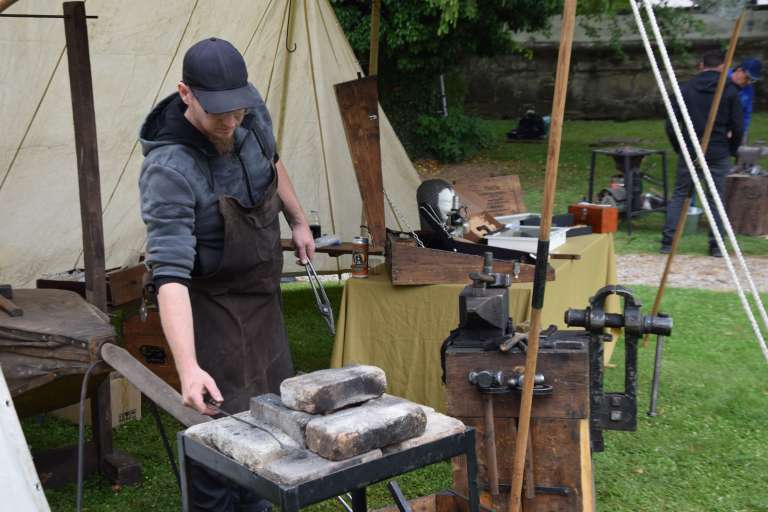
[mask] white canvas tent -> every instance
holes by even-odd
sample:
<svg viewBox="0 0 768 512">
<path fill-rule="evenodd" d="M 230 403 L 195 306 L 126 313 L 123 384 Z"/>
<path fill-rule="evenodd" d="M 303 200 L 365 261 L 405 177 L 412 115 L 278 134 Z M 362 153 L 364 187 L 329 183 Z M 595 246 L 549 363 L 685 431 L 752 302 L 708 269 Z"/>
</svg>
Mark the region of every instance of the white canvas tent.
<svg viewBox="0 0 768 512">
<path fill-rule="evenodd" d="M 88 22 L 98 136 L 107 268 L 136 262 L 146 237 L 139 213 L 137 182 L 142 157 L 137 140 L 139 126 L 153 104 L 175 90 L 185 50 L 203 37 L 218 36 L 230 41 L 244 54 L 252 81 L 261 92 L 272 114 L 280 154 L 288 169 L 305 211 L 319 210 L 324 232 L 337 234 L 346 241 L 359 232 L 362 204 L 332 84 L 355 79 L 361 70 L 327 0 L 164 0 L 87 0 L 86 12 L 99 18 Z M 0 281 L 28 287 L 43 273 L 64 271 L 83 264 L 75 148 L 62 19 L 0 18 L 0 122 L 3 126 L 0 153 Z M 384 187 L 388 197 L 413 226 L 417 225 L 415 190 L 420 180 L 384 114 L 380 118 Z M 5 12 L 11 13 L 60 14 L 60 0 L 20 0 Z M 336 270 L 336 260 L 321 256 L 316 263 L 320 269 Z M 387 226 L 398 227 L 391 206 L 387 206 Z M 292 258 L 286 256 L 286 271 L 296 270 Z M 290 233 L 283 224 L 284 238 Z M 294 53 L 286 50 L 296 44 Z"/>
</svg>

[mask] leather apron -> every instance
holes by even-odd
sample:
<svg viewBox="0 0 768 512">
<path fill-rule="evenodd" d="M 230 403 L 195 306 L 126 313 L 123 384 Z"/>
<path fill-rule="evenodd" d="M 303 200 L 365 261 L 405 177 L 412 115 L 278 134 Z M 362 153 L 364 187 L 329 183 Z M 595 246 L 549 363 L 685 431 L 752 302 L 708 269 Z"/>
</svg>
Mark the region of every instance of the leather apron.
<svg viewBox="0 0 768 512">
<path fill-rule="evenodd" d="M 252 396 L 268 393 L 278 393 L 281 381 L 293 375 L 293 367 L 283 320 L 280 283 L 283 261 L 280 239 L 279 214 L 282 205 L 277 192 L 277 171 L 272 164 L 273 177 L 261 200 L 252 207 L 244 207 L 235 197 L 219 195 L 218 203 L 224 223 L 225 236 L 223 252 L 219 268 L 213 273 L 199 277 L 192 276 L 190 291 L 193 316 L 196 354 L 199 365 L 212 376 L 224 398 L 223 409 L 232 412 L 247 410 Z"/>
</svg>

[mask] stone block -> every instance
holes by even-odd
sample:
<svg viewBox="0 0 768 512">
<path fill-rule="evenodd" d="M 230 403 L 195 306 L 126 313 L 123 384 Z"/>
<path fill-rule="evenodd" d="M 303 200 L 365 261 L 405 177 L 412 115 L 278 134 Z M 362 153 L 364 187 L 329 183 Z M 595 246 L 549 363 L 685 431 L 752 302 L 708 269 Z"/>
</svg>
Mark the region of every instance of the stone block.
<svg viewBox="0 0 768 512">
<path fill-rule="evenodd" d="M 464 432 L 466 428 L 463 422 L 457 419 L 434 411 L 435 410 L 425 406 L 421 406 L 426 415 L 426 427 L 423 433 L 419 436 L 408 439 L 398 443 L 392 444 L 383 448 L 383 452 L 387 454 L 412 448 L 435 441 L 456 434 Z"/>
<path fill-rule="evenodd" d="M 318 479 L 340 470 L 377 459 L 382 457 L 382 451 L 378 449 L 341 461 L 330 461 L 308 450 L 303 450 L 272 460 L 263 468 L 258 470 L 259 475 L 286 486 L 293 486 Z"/>
<path fill-rule="evenodd" d="M 188 436 L 213 448 L 244 465 L 253 471 L 261 469 L 268 463 L 279 458 L 296 452 L 301 447 L 284 433 L 278 429 L 263 423 L 253 421 L 249 412 L 245 411 L 235 415 L 247 421 L 252 422 L 269 432 L 255 428 L 229 417 L 207 422 L 193 426 L 185 431 Z"/>
<path fill-rule="evenodd" d="M 282 402 L 279 396 L 272 394 L 268 394 L 250 398 L 250 413 L 254 420 L 263 422 L 278 428 L 284 432 L 296 442 L 300 447 L 306 447 L 305 440 L 305 428 L 307 424 L 314 416 L 305 412 L 299 411 L 286 407 Z"/>
<path fill-rule="evenodd" d="M 282 403 L 289 408 L 306 412 L 312 414 L 321 414 L 331 412 L 347 406 L 364 402 L 382 395 L 386 389 L 386 377 L 384 371 L 374 366 L 359 365 L 335 369 L 321 370 L 287 379 L 282 382 L 280 388 L 280 395 Z"/>
<path fill-rule="evenodd" d="M 399 398 L 388 396 L 368 401 L 360 406 L 341 410 L 328 415 L 315 417 L 306 425 L 306 444 L 309 449 L 330 460 L 341 460 L 423 434 L 426 426 L 426 414 L 420 406 Z"/>
</svg>

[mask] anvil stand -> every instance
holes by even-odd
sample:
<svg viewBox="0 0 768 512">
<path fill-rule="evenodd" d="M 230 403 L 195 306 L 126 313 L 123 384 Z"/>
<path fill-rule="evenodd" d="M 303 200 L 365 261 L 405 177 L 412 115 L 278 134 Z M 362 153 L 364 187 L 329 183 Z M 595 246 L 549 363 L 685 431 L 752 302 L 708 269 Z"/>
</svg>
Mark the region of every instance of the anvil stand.
<svg viewBox="0 0 768 512">
<path fill-rule="evenodd" d="M 618 148 L 598 149 L 592 150 L 588 189 L 588 202 L 592 203 L 594 192 L 594 180 L 597 154 L 601 154 L 613 157 L 617 170 L 622 171 L 624 182 L 624 188 L 626 192 L 626 209 L 624 213 L 627 225 L 627 235 L 632 236 L 632 218 L 649 212 L 665 212 L 669 199 L 669 193 L 666 152 L 662 150 L 653 150 L 624 146 Z M 662 207 L 646 210 L 642 209 L 639 205 L 633 204 L 637 198 L 634 192 L 636 185 L 634 180 L 641 180 L 637 183 L 642 183 L 643 179 L 662 186 L 664 202 Z M 660 182 L 640 170 L 640 165 L 644 157 L 656 154 L 661 155 L 662 170 Z M 641 188 L 637 196 L 641 195 Z"/>
<path fill-rule="evenodd" d="M 468 512 L 480 512 L 480 507 L 477 480 L 477 461 L 475 449 L 475 430 L 469 426 L 464 432 L 450 435 L 421 445 L 387 454 L 380 458 L 359 464 L 316 479 L 290 486 L 282 485 L 256 473 L 218 451 L 187 436 L 182 432 L 177 434 L 181 481 L 182 511 L 187 512 L 189 508 L 188 484 L 189 480 L 189 460 L 193 461 L 224 476 L 235 483 L 256 493 L 280 507 L 281 512 L 295 512 L 303 507 L 350 492 L 352 499 L 352 511 L 357 512 L 367 512 L 366 487 L 389 478 L 460 455 L 464 456 L 468 478 Z"/>
</svg>

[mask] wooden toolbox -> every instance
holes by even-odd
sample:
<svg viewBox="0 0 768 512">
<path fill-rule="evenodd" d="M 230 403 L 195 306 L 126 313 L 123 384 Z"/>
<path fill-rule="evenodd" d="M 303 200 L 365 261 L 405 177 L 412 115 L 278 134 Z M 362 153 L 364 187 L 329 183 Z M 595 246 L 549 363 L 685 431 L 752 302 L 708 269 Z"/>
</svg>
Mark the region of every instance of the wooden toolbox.
<svg viewBox="0 0 768 512">
<path fill-rule="evenodd" d="M 170 348 L 163 334 L 159 313 L 155 308 L 148 308 L 146 321 L 144 323 L 138 314 L 126 318 L 123 323 L 123 339 L 125 349 L 138 360 L 167 383 L 180 392 L 180 382 Z"/>
<path fill-rule="evenodd" d="M 594 233 L 612 233 L 617 231 L 618 225 L 618 209 L 607 205 L 584 203 L 577 203 L 568 206 L 568 213 L 573 214 L 576 224 L 585 224 L 591 226 Z"/>
</svg>

